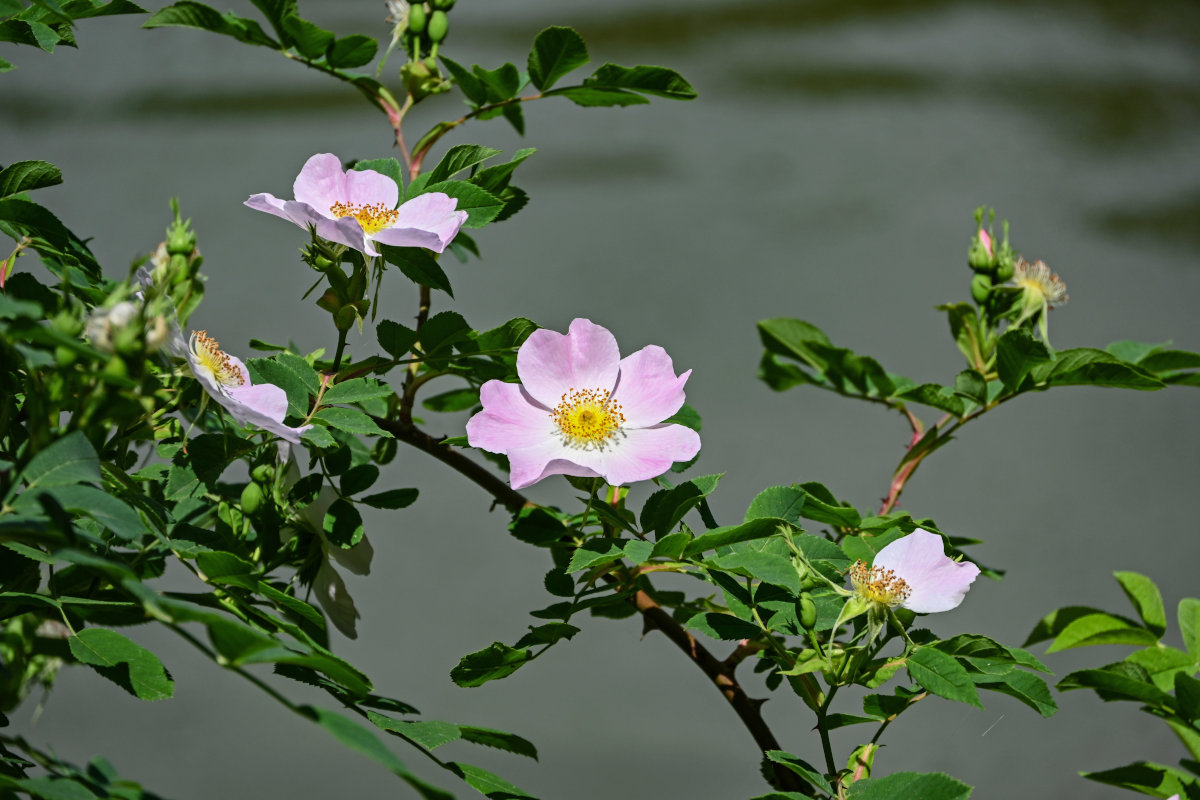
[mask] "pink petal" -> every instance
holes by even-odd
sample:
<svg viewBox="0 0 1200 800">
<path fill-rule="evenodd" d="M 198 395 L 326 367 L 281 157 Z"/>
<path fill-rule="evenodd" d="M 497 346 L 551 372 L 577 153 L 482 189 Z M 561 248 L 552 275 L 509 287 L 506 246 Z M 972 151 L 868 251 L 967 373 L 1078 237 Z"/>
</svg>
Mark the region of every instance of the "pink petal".
<svg viewBox="0 0 1200 800">
<path fill-rule="evenodd" d="M 554 426 L 549 416 L 549 410 L 538 405 L 519 385 L 491 379 L 481 387 L 480 398 L 484 410 L 474 415 L 467 423 L 468 444 L 491 452 L 506 454 L 514 450 L 532 447 L 553 439 Z"/>
<path fill-rule="evenodd" d="M 590 389 L 609 390 L 614 387 L 618 376 L 620 357 L 616 339 L 608 330 L 585 319 L 578 318 L 572 321 L 567 335 L 543 329 L 533 332 L 518 351 L 517 370 L 524 387 L 533 398 L 548 408 L 552 408 L 559 404 L 563 394 L 572 389 Z"/>
<path fill-rule="evenodd" d="M 620 404 L 628 426 L 636 428 L 658 424 L 678 411 L 684 401 L 683 387 L 690 374 L 690 370 L 677 377 L 674 372 L 671 358 L 660 346 L 650 345 L 621 360 L 618 383 L 613 395 Z"/>
<path fill-rule="evenodd" d="M 401 246 L 420 246 L 442 253 L 456 235 L 467 218 L 467 211 L 455 211 L 458 200 L 440 192 L 432 192 L 416 196 L 399 207 L 397 219 L 389 228 L 379 232 L 374 238 L 385 244 Z"/>
<path fill-rule="evenodd" d="M 315 154 L 307 160 L 294 182 L 293 189 L 294 198 L 298 202 L 307 204 L 323 213 L 328 213 L 329 208 L 336 202 L 346 201 L 346 178 L 339 159 L 332 153 Z"/>
<path fill-rule="evenodd" d="M 340 199 L 354 205 L 372 205 L 379 204 L 388 210 L 394 209 L 399 201 L 399 189 L 394 179 L 373 170 L 349 170 L 344 174 L 345 195 Z"/>
<path fill-rule="evenodd" d="M 509 451 L 508 455 L 510 466 L 510 484 L 514 490 L 523 489 L 553 474 L 560 474 L 584 477 L 600 477 L 600 473 L 583 463 L 591 453 L 566 448 L 559 439 L 548 437 L 543 441 L 529 447 Z"/>
<path fill-rule="evenodd" d="M 601 451 L 586 452 L 587 459 L 573 459 L 594 469 L 611 485 L 622 485 L 656 477 L 668 471 L 673 463 L 690 461 L 700 450 L 700 438 L 696 432 L 681 425 L 673 424 L 655 427 L 627 430 L 609 447 Z"/>
<path fill-rule="evenodd" d="M 257 385 L 245 385 L 228 389 L 229 397 L 243 408 L 244 412 L 260 415 L 275 422 L 281 422 L 286 415 L 288 404 L 286 393 L 281 387 L 266 383 Z"/>
<path fill-rule="evenodd" d="M 294 221 L 290 215 L 284 209 L 285 201 L 280 199 L 269 193 L 259 193 L 250 196 L 243 204 L 253 209 L 262 211 L 286 219 Z"/>
<path fill-rule="evenodd" d="M 907 583 L 911 591 L 903 606 L 917 613 L 931 613 L 951 610 L 961 604 L 967 591 L 979 573 L 979 567 L 969 562 L 956 562 L 945 555 L 942 537 L 917 528 L 914 532 L 885 546 L 875 557 L 874 566 L 892 570 Z"/>
<path fill-rule="evenodd" d="M 980 228 L 978 232 L 979 237 L 986 250 L 989 257 L 993 255 L 992 240 L 988 232 Z"/>
</svg>

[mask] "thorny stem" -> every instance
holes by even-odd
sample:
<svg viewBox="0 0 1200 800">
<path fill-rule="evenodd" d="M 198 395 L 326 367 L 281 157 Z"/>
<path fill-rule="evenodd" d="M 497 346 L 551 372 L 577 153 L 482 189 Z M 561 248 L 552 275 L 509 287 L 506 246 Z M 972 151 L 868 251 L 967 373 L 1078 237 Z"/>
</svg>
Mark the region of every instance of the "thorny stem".
<svg viewBox="0 0 1200 800">
<path fill-rule="evenodd" d="M 629 600 L 643 616 L 645 630 L 658 629 L 705 674 L 733 709 L 762 752 L 781 749 L 778 741 L 761 715 L 762 701 L 749 698 L 734 676 L 736 663 L 728 664 L 718 659 L 690 634 L 643 590 L 637 590 Z M 459 451 L 446 446 L 408 421 L 374 418 L 377 424 L 401 441 L 425 452 L 458 472 L 488 492 L 496 502 L 512 514 L 535 505 L 501 479 Z M 796 775 L 781 765 L 771 764 L 775 784 L 784 791 L 802 791 L 803 785 Z"/>
</svg>

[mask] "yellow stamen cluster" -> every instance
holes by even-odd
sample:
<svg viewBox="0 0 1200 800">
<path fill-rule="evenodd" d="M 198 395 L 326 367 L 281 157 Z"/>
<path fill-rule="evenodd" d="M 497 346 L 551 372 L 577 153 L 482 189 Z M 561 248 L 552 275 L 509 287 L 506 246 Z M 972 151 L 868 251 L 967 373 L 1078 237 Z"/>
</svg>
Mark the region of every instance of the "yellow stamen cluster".
<svg viewBox="0 0 1200 800">
<path fill-rule="evenodd" d="M 382 203 L 368 204 L 356 204 L 338 202 L 333 204 L 330 209 L 330 213 L 337 218 L 354 217 L 358 221 L 365 233 L 372 235 L 395 224 L 399 212 L 395 209 L 388 209 Z"/>
<path fill-rule="evenodd" d="M 860 559 L 850 568 L 850 578 L 856 592 L 866 600 L 893 608 L 902 604 L 911 595 L 911 590 L 907 583 L 892 570 L 881 567 L 869 567 Z"/>
<path fill-rule="evenodd" d="M 1014 265 L 1013 281 L 1019 287 L 1025 290 L 1034 304 L 1050 306 L 1065 304 L 1068 299 L 1065 283 L 1041 260 L 1031 263 L 1022 257 Z"/>
<path fill-rule="evenodd" d="M 618 435 L 625 420 L 620 404 L 610 399 L 610 392 L 596 389 L 577 390 L 573 386 L 561 396 L 560 402 L 550 413 L 551 418 L 568 445 L 585 449 L 601 449 Z"/>
<path fill-rule="evenodd" d="M 211 373 L 215 381 L 223 387 L 240 386 L 244 384 L 244 379 L 239 369 L 230 361 L 230 357 L 220 349 L 219 342 L 208 336 L 206 331 L 192 331 L 189 342 L 189 348 L 195 360 L 196 366 L 207 370 Z"/>
</svg>

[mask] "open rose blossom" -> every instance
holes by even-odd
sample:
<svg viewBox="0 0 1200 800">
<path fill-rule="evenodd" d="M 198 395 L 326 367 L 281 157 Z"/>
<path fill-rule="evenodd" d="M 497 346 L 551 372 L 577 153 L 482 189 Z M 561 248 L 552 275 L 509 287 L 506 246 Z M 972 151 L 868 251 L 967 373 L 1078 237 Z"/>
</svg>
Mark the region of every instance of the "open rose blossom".
<svg viewBox="0 0 1200 800">
<path fill-rule="evenodd" d="M 296 428 L 282 424 L 288 409 L 287 395 L 283 389 L 272 384 L 252 384 L 248 371 L 241 360 L 222 351 L 217 341 L 208 336 L 206 331 L 196 331 L 191 334 L 185 354 L 192 372 L 210 396 L 226 409 L 235 420 L 244 425 L 253 425 L 293 443 L 299 443 L 301 433 L 313 426 L 307 425 Z"/>
<path fill-rule="evenodd" d="M 701 448 L 698 433 L 679 424 L 662 424 L 682 407 L 685 398 L 683 387 L 691 371 L 676 376 L 670 357 L 661 347 L 650 345 L 622 359 L 614 336 L 606 329 L 582 318 L 573 320 L 566 335 L 544 329 L 533 332 L 518 351 L 517 370 L 521 384 L 490 380 L 481 387 L 480 397 L 483 409 L 467 422 L 468 442 L 473 446 L 509 457 L 511 487 L 519 490 L 554 474 L 602 478 L 612 486 L 653 478 L 667 471 L 673 463 L 691 460 Z"/>
<path fill-rule="evenodd" d="M 945 555 L 942 536 L 918 528 L 909 535 L 891 542 L 878 552 L 871 567 L 860 561 L 851 567 L 850 576 L 856 594 L 868 601 L 891 608 L 900 606 L 917 613 L 931 613 L 951 610 L 961 604 L 969 588 L 980 572 L 977 566 L 969 562 L 957 562 Z"/>
<path fill-rule="evenodd" d="M 441 192 L 421 194 L 398 206 L 399 189 L 394 179 L 372 170 L 344 171 L 337 156 L 325 152 L 310 157 L 295 180 L 293 188 L 295 200 L 282 200 L 268 193 L 253 194 L 245 203 L 248 207 L 281 217 L 305 228 L 312 227 L 320 238 L 347 246 L 373 257 L 379 255 L 373 242 L 398 246 L 423 247 L 440 253 L 449 245 L 467 218 L 467 212 L 457 210 L 457 200 Z"/>
</svg>

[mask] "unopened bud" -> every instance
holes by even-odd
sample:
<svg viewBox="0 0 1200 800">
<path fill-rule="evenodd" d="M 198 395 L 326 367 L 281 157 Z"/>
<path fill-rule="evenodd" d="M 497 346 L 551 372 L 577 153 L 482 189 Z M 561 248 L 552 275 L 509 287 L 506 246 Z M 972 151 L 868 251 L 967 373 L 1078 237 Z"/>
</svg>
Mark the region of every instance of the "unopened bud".
<svg viewBox="0 0 1200 800">
<path fill-rule="evenodd" d="M 811 630 L 816 623 L 817 613 L 816 606 L 810 595 L 806 593 L 801 595 L 798 608 L 798 618 L 802 627 L 807 630 Z"/>
<path fill-rule="evenodd" d="M 340 331 L 347 331 L 352 328 L 358 316 L 358 312 L 356 308 L 350 304 L 339 309 L 335 315 L 335 327 Z"/>
<path fill-rule="evenodd" d="M 445 11 L 439 9 L 434 11 L 430 16 L 428 23 L 428 34 L 430 41 L 436 44 L 441 42 L 445 39 L 448 32 L 448 17 Z"/>
<path fill-rule="evenodd" d="M 427 22 L 427 16 L 425 8 L 421 2 L 410 6 L 408 13 L 408 23 L 407 28 L 409 32 L 416 34 L 421 34 L 426 30 Z"/>
<path fill-rule="evenodd" d="M 257 483 L 251 482 L 246 485 L 243 490 L 241 496 L 241 508 L 244 514 L 253 515 L 257 513 L 262 506 L 264 498 L 264 494 L 261 486 Z"/>
<path fill-rule="evenodd" d="M 980 304 L 984 303 L 992 287 L 992 281 L 990 276 L 986 274 L 981 273 L 974 275 L 971 284 L 971 294 L 976 303 Z"/>
</svg>

